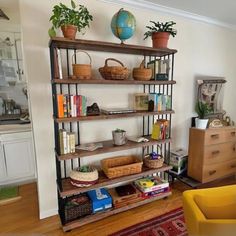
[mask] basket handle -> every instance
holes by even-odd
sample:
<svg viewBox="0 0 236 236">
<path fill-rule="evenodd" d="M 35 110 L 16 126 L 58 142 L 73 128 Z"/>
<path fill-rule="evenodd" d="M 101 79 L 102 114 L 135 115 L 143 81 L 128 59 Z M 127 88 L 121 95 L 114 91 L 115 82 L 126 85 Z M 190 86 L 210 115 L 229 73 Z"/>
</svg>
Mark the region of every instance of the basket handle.
<svg viewBox="0 0 236 236">
<path fill-rule="evenodd" d="M 118 60 L 113 58 L 107 58 L 105 61 L 105 67 L 109 66 L 107 65 L 108 63 L 108 61 L 114 61 L 118 63 L 123 67 L 124 67 L 124 64 Z"/>
<path fill-rule="evenodd" d="M 144 58 L 140 64 L 140 67 L 138 68 L 143 69 L 145 68 L 145 65 Z"/>
<path fill-rule="evenodd" d="M 92 62 L 92 60 L 90 56 L 86 51 L 80 50 L 76 50 L 74 54 L 72 56 L 72 64 L 75 64 L 75 56 L 77 53 L 82 52 L 84 53 L 89 57 L 90 61 L 90 66 Z M 73 61 L 73 59 L 74 59 L 74 60 Z"/>
</svg>

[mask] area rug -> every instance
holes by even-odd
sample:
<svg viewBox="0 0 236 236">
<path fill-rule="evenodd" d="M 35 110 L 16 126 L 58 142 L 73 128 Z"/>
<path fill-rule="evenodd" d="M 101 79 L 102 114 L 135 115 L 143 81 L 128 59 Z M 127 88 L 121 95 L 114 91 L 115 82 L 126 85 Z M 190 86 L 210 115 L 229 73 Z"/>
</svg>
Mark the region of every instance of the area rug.
<svg viewBox="0 0 236 236">
<path fill-rule="evenodd" d="M 12 203 L 21 199 L 21 196 L 19 196 L 19 187 L 17 186 L 8 186 L 6 187 L 0 187 L 0 205 L 5 205 L 11 203 Z"/>
<path fill-rule="evenodd" d="M 179 208 L 165 214 L 140 223 L 127 228 L 115 233 L 114 233 L 109 236 L 188 236 L 187 231 L 184 219 L 183 210 L 182 208 Z"/>
</svg>

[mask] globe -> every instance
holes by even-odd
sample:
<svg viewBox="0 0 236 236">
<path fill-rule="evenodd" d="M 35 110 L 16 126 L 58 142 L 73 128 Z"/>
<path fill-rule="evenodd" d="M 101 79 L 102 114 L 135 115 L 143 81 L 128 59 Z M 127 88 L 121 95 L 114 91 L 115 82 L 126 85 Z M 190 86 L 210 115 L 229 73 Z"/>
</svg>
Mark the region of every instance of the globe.
<svg viewBox="0 0 236 236">
<path fill-rule="evenodd" d="M 111 28 L 114 35 L 121 40 L 121 43 L 123 43 L 123 41 L 128 39 L 133 36 L 136 26 L 136 21 L 134 16 L 130 12 L 125 10 L 122 7 L 112 18 L 111 24 Z"/>
</svg>

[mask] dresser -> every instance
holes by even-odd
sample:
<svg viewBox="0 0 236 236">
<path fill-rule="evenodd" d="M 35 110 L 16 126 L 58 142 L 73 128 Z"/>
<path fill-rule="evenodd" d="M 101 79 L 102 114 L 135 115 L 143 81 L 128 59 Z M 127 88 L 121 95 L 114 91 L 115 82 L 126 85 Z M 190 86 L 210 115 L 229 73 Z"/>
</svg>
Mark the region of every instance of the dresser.
<svg viewBox="0 0 236 236">
<path fill-rule="evenodd" d="M 228 127 L 203 129 L 191 128 L 190 127 L 189 142 L 188 173 L 188 176 L 203 183 L 209 182 L 220 178 L 236 174 L 236 127 Z"/>
</svg>

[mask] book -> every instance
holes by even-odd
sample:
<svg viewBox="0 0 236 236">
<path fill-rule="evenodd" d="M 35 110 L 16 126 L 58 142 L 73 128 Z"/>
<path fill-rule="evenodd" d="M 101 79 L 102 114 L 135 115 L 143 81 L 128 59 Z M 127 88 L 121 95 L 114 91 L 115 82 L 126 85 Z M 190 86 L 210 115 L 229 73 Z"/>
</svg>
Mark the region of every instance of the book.
<svg viewBox="0 0 236 236">
<path fill-rule="evenodd" d="M 75 147 L 76 149 L 88 151 L 93 151 L 99 148 L 102 148 L 103 146 L 103 144 L 101 143 L 89 143 L 87 144 L 82 144 Z"/>
<path fill-rule="evenodd" d="M 60 155 L 62 155 L 67 154 L 67 150 L 66 143 L 67 145 L 66 138 L 66 130 L 62 129 L 60 129 L 59 132 L 59 143 L 60 151 L 59 149 Z"/>
<path fill-rule="evenodd" d="M 64 116 L 64 106 L 63 108 L 64 104 L 64 96 L 61 94 L 57 94 L 57 104 L 58 118 L 63 118 Z"/>
<path fill-rule="evenodd" d="M 70 132 L 68 133 L 69 139 L 69 151 L 70 153 L 74 153 L 75 151 L 75 133 L 74 132 Z"/>
<path fill-rule="evenodd" d="M 63 79 L 62 66 L 61 52 L 59 48 L 57 48 L 57 57 L 58 71 L 59 79 Z"/>
<path fill-rule="evenodd" d="M 131 113 L 136 112 L 136 110 L 127 108 L 109 108 L 105 109 L 101 109 L 101 112 L 104 114 L 109 114 L 107 115 L 112 114 L 110 115 L 115 114 Z"/>
</svg>

